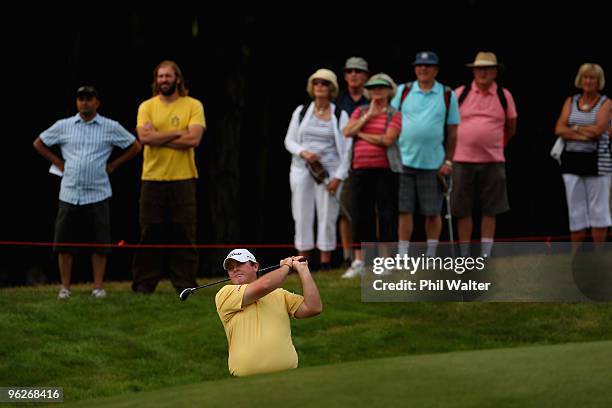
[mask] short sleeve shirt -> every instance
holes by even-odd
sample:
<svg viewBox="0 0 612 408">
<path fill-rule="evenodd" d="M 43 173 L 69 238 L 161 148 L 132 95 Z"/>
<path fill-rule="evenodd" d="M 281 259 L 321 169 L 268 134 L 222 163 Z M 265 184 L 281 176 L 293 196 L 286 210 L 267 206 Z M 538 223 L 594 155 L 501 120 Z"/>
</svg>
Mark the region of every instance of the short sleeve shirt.
<svg viewBox="0 0 612 408">
<path fill-rule="evenodd" d="M 303 297 L 280 288 L 275 290 L 251 304 L 242 308 L 242 301 L 247 285 L 225 285 L 216 295 L 215 300 L 217 311 L 225 330 L 228 343 L 229 354 L 228 363 L 230 374 L 237 376 L 241 376 L 285 370 L 297 367 L 298 361 L 297 353 L 292 342 L 290 320 L 303 302 Z"/>
<path fill-rule="evenodd" d="M 58 121 L 40 135 L 41 141 L 47 146 L 59 146 L 64 162 L 64 172 L 61 183 L 59 199 L 64 202 L 75 205 L 84 205 L 102 201 L 112 196 L 111 186 L 106 169 L 107 162 L 114 148 L 126 149 L 134 143 L 136 138 L 118 123 L 99 114 L 89 121 L 84 121 L 78 113 L 72 117 Z"/>
<path fill-rule="evenodd" d="M 438 169 L 444 160 L 445 154 L 444 140 L 445 122 L 449 125 L 457 125 L 460 121 L 458 105 L 455 94 L 451 90 L 448 115 L 444 98 L 445 87 L 436 81 L 431 90 L 426 92 L 420 89 L 418 81 L 414 81 L 410 91 L 402 105 L 402 128 L 399 139 L 402 164 L 408 167 L 430 170 Z M 390 105 L 399 108 L 403 87 L 400 87 Z"/>
<path fill-rule="evenodd" d="M 137 126 L 141 127 L 150 122 L 158 131 L 166 131 L 185 130 L 191 125 L 199 125 L 206 127 L 203 104 L 196 99 L 189 97 L 181 97 L 177 100 L 169 104 L 163 103 L 157 95 L 141 104 L 138 110 Z M 195 149 L 191 148 L 185 149 L 178 149 L 162 146 L 144 145 L 142 180 L 151 181 L 174 181 L 198 178 L 198 173 L 195 161 Z"/>
<path fill-rule="evenodd" d="M 504 162 L 504 131 L 506 119 L 513 119 L 517 117 L 516 107 L 511 94 L 507 89 L 503 90 L 507 103 L 507 108 L 505 112 L 497 94 L 497 84 L 493 83 L 488 90 L 482 91 L 472 82 L 470 91 L 460 107 L 461 123 L 458 128 L 457 143 L 454 157 L 454 161 L 473 163 Z M 464 88 L 463 86 L 456 89 L 456 94 L 460 95 Z"/>
</svg>

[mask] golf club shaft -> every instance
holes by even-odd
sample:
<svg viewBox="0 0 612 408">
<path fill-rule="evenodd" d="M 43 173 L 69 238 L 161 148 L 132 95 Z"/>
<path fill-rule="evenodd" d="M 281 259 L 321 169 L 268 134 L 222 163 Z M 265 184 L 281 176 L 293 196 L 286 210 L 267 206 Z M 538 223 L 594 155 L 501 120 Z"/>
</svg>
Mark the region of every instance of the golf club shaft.
<svg viewBox="0 0 612 408">
<path fill-rule="evenodd" d="M 330 194 L 335 200 L 338 203 L 340 210 L 344 215 L 349 222 L 350 223 L 352 223 L 352 218 L 350 214 L 342 203 L 340 199 L 335 195 L 337 194 L 332 194 L 330 191 Z M 328 185 L 330 181 L 327 177 L 323 182 L 323 184 Z"/>
<path fill-rule="evenodd" d="M 192 291 L 211 286 L 226 282 L 230 280 L 230 278 L 226 278 L 226 279 L 196 287 L 192 288 Z M 258 270 L 258 273 L 263 273 L 280 268 L 281 264 L 279 264 L 267 267 Z M 307 260 L 304 258 L 300 258 L 298 262 L 303 262 Z"/>
</svg>

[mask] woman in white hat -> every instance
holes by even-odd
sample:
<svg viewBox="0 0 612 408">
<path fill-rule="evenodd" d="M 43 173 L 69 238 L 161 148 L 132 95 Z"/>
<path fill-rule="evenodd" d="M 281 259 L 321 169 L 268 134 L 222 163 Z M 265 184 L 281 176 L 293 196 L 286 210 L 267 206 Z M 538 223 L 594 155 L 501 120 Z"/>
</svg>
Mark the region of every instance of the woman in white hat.
<svg viewBox="0 0 612 408">
<path fill-rule="evenodd" d="M 347 144 L 341 130 L 348 121 L 348 115 L 342 110 L 337 118 L 335 112 L 336 106 L 331 102 L 338 94 L 338 85 L 336 75 L 328 69 L 319 69 L 308 78 L 306 90 L 312 101 L 308 104 L 300 105 L 294 110 L 285 139 L 286 149 L 293 155 L 290 170 L 290 184 L 292 195 L 292 212 L 295 224 L 295 233 L 294 244 L 300 255 L 308 257 L 309 252 L 315 248 L 314 229 L 315 211 L 317 222 L 316 248 L 320 251 L 320 269 L 330 269 L 331 252 L 336 248 L 336 223 L 339 211 L 339 204 L 337 198 L 341 184 L 348 174 L 348 164 L 345 151 Z M 309 171 L 309 166 L 321 165 L 328 175 L 316 181 Z"/>
<path fill-rule="evenodd" d="M 609 200 L 612 171 L 612 159 L 610 151 L 610 137 L 608 129 L 611 118 L 611 100 L 599 93 L 605 86 L 604 70 L 597 64 L 586 63 L 580 67 L 575 79 L 575 86 L 583 91 L 567 98 L 557 122 L 555 133 L 565 140 L 565 147 L 561 157 L 561 170 L 565 185 L 569 214 L 571 240 L 576 243 L 574 250 L 578 250 L 578 243 L 584 240 L 590 227 L 593 242 L 600 243 L 605 241 L 608 228 L 612 223 L 609 205 Z"/>
</svg>

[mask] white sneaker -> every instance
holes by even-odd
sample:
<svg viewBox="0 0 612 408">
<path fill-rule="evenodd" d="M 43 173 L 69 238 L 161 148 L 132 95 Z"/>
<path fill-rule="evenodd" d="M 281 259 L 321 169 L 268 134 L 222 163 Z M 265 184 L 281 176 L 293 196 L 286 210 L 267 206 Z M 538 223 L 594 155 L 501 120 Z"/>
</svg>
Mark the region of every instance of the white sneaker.
<svg viewBox="0 0 612 408">
<path fill-rule="evenodd" d="M 63 287 L 59 291 L 57 299 L 67 299 L 71 296 L 71 292 L 70 290 Z"/>
<path fill-rule="evenodd" d="M 94 290 L 93 288 L 91 295 L 95 298 L 102 298 L 106 297 L 106 292 L 104 289 L 100 288 L 95 288 Z"/>
<path fill-rule="evenodd" d="M 354 260 L 351 265 L 341 277 L 346 279 L 350 278 L 354 278 L 363 275 L 365 271 L 364 262 L 360 260 Z"/>
</svg>

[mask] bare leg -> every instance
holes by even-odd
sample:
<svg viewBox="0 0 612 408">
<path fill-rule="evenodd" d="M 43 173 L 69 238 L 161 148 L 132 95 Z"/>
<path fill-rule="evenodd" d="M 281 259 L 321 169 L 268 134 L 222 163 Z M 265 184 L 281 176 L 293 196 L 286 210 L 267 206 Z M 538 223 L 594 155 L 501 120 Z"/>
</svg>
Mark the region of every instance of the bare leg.
<svg viewBox="0 0 612 408">
<path fill-rule="evenodd" d="M 494 237 L 496 225 L 496 217 L 494 216 L 483 215 L 481 225 L 481 238 L 488 238 L 493 239 Z"/>
<path fill-rule="evenodd" d="M 425 216 L 425 227 L 427 239 L 439 240 L 440 235 L 442 227 L 442 223 L 441 216 L 437 215 L 433 216 Z"/>
<path fill-rule="evenodd" d="M 107 258 L 106 254 L 98 254 L 94 253 L 91 257 L 92 266 L 94 279 L 94 283 L 93 285 L 94 289 L 101 289 L 103 286 L 103 280 L 105 272 Z"/>
<path fill-rule="evenodd" d="M 599 228 L 592 227 L 591 230 L 592 238 L 594 243 L 600 244 L 604 242 L 605 242 L 607 234 L 607 227 Z"/>
<path fill-rule="evenodd" d="M 355 249 L 355 259 L 363 261 L 363 250 L 361 249 Z"/>
<path fill-rule="evenodd" d="M 398 226 L 398 230 L 399 240 L 404 241 L 409 241 L 413 232 L 413 217 L 412 213 L 400 213 L 399 218 Z"/>
<path fill-rule="evenodd" d="M 58 254 L 58 263 L 61 281 L 63 287 L 69 290 L 70 286 L 71 271 L 73 262 L 73 254 L 63 252 Z"/>
<path fill-rule="evenodd" d="M 592 227 L 591 230 L 592 238 L 596 250 L 599 251 L 603 249 L 603 245 L 606 240 L 607 234 L 607 227 L 599 228 Z"/>
<path fill-rule="evenodd" d="M 468 216 L 466 217 L 458 217 L 457 220 L 458 234 L 458 238 L 460 243 L 468 243 L 471 241 L 471 237 L 473 228 L 472 217 Z"/>
<path fill-rule="evenodd" d="M 572 254 L 575 254 L 580 248 L 583 241 L 585 240 L 586 236 L 586 230 L 580 230 L 578 231 L 572 231 L 571 233 L 572 249 Z"/>
<path fill-rule="evenodd" d="M 329 264 L 331 260 L 332 251 L 320 251 L 320 263 L 323 264 Z"/>
<path fill-rule="evenodd" d="M 298 251 L 298 255 L 307 259 L 308 261 L 309 259 L 310 251 Z"/>
</svg>

